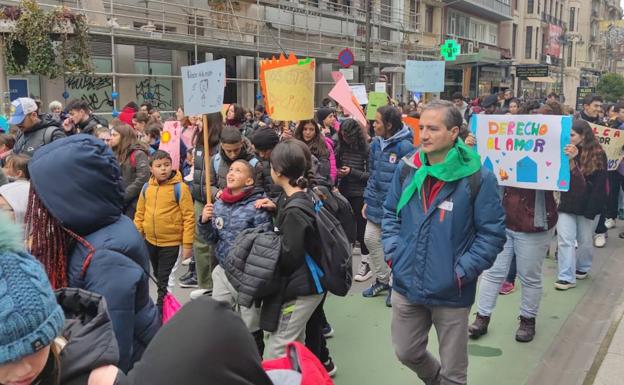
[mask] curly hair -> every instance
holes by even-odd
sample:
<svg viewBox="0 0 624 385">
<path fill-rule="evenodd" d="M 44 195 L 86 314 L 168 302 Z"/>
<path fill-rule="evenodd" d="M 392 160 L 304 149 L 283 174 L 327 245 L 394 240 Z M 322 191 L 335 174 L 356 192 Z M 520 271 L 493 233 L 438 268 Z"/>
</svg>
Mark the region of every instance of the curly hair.
<svg viewBox="0 0 624 385">
<path fill-rule="evenodd" d="M 579 166 L 583 175 L 587 176 L 597 171 L 605 169 L 607 166 L 605 162 L 606 158 L 604 151 L 596 138 L 592 129 L 588 122 L 581 120 L 575 120 L 571 129 L 583 138 L 579 146 L 581 150 Z"/>
</svg>

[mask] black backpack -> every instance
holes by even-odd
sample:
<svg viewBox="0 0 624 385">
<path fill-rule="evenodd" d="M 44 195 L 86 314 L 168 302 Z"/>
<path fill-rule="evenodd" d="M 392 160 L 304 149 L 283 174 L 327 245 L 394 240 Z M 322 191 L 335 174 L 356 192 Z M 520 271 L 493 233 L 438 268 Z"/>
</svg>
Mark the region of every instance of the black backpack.
<svg viewBox="0 0 624 385">
<path fill-rule="evenodd" d="M 340 296 L 345 296 L 351 288 L 352 280 L 352 246 L 340 222 L 332 215 L 323 202 L 314 194 L 307 194 L 314 203 L 314 211 L 310 209 L 309 204 L 304 203 L 302 199 L 295 199 L 289 202 L 284 209 L 296 207 L 315 217 L 316 226 L 320 239 L 321 258 L 318 264 L 310 255 L 306 255 L 305 260 L 314 280 L 317 292 L 321 293 L 326 289 L 333 294 Z"/>
<path fill-rule="evenodd" d="M 357 237 L 357 225 L 354 219 L 352 207 L 348 200 L 337 190 L 333 191 L 325 186 L 317 186 L 312 189 L 318 199 L 322 201 L 324 205 L 330 212 L 340 223 L 350 243 L 353 244 Z"/>
</svg>

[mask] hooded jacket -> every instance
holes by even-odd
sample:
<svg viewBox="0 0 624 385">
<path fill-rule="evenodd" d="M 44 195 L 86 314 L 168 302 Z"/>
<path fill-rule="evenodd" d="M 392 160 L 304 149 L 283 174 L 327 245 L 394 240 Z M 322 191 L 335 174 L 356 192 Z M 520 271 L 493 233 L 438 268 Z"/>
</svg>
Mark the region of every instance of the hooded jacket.
<svg viewBox="0 0 624 385">
<path fill-rule="evenodd" d="M 261 358 L 253 338 L 238 314 L 234 312 L 228 304 L 218 302 L 207 296 L 203 296 L 186 304 L 160 331 L 146 350 L 142 358 L 128 375 L 127 385 L 205 385 L 209 384 L 222 385 L 274 385 L 261 367 Z"/>
<path fill-rule="evenodd" d="M 29 156 L 33 156 L 34 152 L 39 148 L 56 140 L 65 137 L 66 135 L 59 122 L 48 117 L 41 115 L 38 123 L 26 132 L 19 130 L 16 137 L 16 141 L 12 151 L 15 154 L 24 154 Z"/>
<path fill-rule="evenodd" d="M 414 162 L 417 153 L 400 162 L 399 168 L 389 186 L 384 206 L 384 215 L 382 225 L 382 242 L 385 258 L 392 262 L 393 290 L 402 295 L 412 304 L 454 307 L 470 307 L 474 302 L 478 276 L 492 265 L 506 241 L 504 213 L 499 196 L 496 178 L 491 171 L 481 167 L 482 181 L 478 192 L 472 201 L 469 177 L 452 182 L 445 182 L 426 211 L 422 200 L 416 192 L 398 215 L 396 210 L 402 191 L 408 186 L 416 172 L 411 172 L 401 184 L 401 168 L 406 167 L 418 168 Z"/>
<path fill-rule="evenodd" d="M 15 216 L 15 222 L 23 226 L 28 203 L 30 186 L 30 182 L 26 180 L 16 180 L 16 181 L 0 186 L 0 194 L 7 202 L 11 207 Z"/>
<path fill-rule="evenodd" d="M 97 116 L 91 113 L 87 119 L 87 120 L 76 125 L 80 132 L 84 134 L 93 135 L 93 130 L 98 126 L 108 127 L 108 121 L 101 117 Z"/>
<path fill-rule="evenodd" d="M 65 385 L 87 385 L 91 371 L 100 367 L 110 365 L 117 365 L 119 360 L 119 352 L 112 324 L 107 311 L 106 302 L 102 296 L 84 290 L 73 288 L 63 288 L 55 292 L 59 305 L 63 308 L 65 315 L 65 326 L 61 334 L 65 343 L 60 353 L 60 384 Z"/>
<path fill-rule="evenodd" d="M 217 163 L 211 158 L 212 172 L 211 176 L 212 180 L 211 186 L 216 186 L 218 190 L 223 190 L 227 184 L 226 177 L 232 163 L 237 160 L 245 160 L 249 162 L 254 158 L 257 158 L 253 151 L 251 143 L 248 139 L 243 138 L 243 146 L 237 159 L 232 160 L 227 157 L 222 149 L 220 151 L 220 159 Z M 264 182 L 263 177 L 263 167 L 262 163 L 258 158 L 258 162 L 254 165 L 254 181 L 258 191 L 263 191 Z M 217 167 L 218 169 L 215 168 L 215 162 Z"/>
<path fill-rule="evenodd" d="M 369 174 L 370 174 L 364 194 L 366 206 L 366 219 L 376 224 L 381 224 L 383 213 L 383 203 L 387 195 L 396 168 L 402 158 L 414 150 L 413 141 L 413 136 L 411 130 L 405 126 L 391 137 L 387 139 L 378 136 L 374 137 L 370 147 Z"/>
<path fill-rule="evenodd" d="M 181 244 L 186 248 L 192 248 L 195 232 L 195 219 L 193 203 L 188 186 L 184 183 L 180 171 L 173 171 L 171 177 L 160 185 L 153 175 L 149 180 L 148 185 L 142 191 L 139 196 L 134 222 L 135 226 L 150 244 L 160 247 L 177 246 Z M 178 183 L 180 191 L 179 201 L 176 200 L 175 187 Z"/>
<path fill-rule="evenodd" d="M 31 185 L 46 208 L 63 226 L 83 237 L 90 247 L 77 243 L 68 256 L 67 270 L 69 287 L 81 288 L 102 295 L 106 300 L 120 351 L 119 369 L 128 370 L 141 354 L 160 326 L 160 316 L 149 295 L 149 258 L 145 243 L 130 219 L 122 214 L 124 193 L 118 164 L 110 149 L 102 142 L 92 136 L 80 134 L 56 141 L 36 152 L 29 165 Z"/>
</svg>

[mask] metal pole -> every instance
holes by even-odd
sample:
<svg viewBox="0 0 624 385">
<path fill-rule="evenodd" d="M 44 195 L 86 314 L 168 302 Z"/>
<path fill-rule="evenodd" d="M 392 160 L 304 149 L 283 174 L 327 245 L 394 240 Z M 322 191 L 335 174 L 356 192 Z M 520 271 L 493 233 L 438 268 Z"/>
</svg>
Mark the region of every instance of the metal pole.
<svg viewBox="0 0 624 385">
<path fill-rule="evenodd" d="M 366 25 L 365 48 L 365 54 L 364 77 L 364 83 L 368 90 L 371 90 L 372 76 L 370 62 L 370 55 L 371 31 L 371 0 L 366 0 Z"/>
<path fill-rule="evenodd" d="M 562 99 L 559 100 L 565 100 L 564 91 L 564 73 L 566 56 L 566 46 L 568 42 L 567 37 L 565 30 L 564 29 L 563 40 L 562 57 L 560 65 L 560 72 L 561 70 L 560 79 L 560 94 Z"/>
</svg>

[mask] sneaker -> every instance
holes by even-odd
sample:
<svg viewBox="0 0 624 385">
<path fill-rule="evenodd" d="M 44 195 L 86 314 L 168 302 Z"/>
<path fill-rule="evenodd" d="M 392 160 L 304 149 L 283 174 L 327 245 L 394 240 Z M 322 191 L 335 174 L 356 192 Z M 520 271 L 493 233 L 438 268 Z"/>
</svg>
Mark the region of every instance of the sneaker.
<svg viewBox="0 0 624 385">
<path fill-rule="evenodd" d="M 388 291 L 388 294 L 386 298 L 385 303 L 387 307 L 392 307 L 391 299 L 392 295 L 392 288 L 390 287 Z"/>
<path fill-rule="evenodd" d="M 490 316 L 483 316 L 477 313 L 474 323 L 470 325 L 468 330 L 470 338 L 476 339 L 488 333 L 488 327 L 490 320 Z"/>
<path fill-rule="evenodd" d="M 373 274 L 369 264 L 365 262 L 361 262 L 359 266 L 357 274 L 354 276 L 354 280 L 358 282 L 363 282 L 371 278 Z"/>
<path fill-rule="evenodd" d="M 180 283 L 185 281 L 192 277 L 194 273 L 195 272 L 193 272 L 189 270 L 178 279 L 178 280 Z"/>
<path fill-rule="evenodd" d="M 620 232 L 622 233 L 619 233 L 619 238 L 620 238 L 624 239 L 624 232 Z"/>
<path fill-rule="evenodd" d="M 337 372 L 337 368 L 332 359 L 330 358 L 329 357 L 328 361 L 324 362 L 323 365 L 330 377 L 334 377 L 335 376 Z"/>
<path fill-rule="evenodd" d="M 623 220 L 624 220 L 624 209 L 620 208 L 618 211 L 618 219 Z"/>
<path fill-rule="evenodd" d="M 363 291 L 362 295 L 367 298 L 374 297 L 381 293 L 381 292 L 389 290 L 390 288 L 389 284 L 380 282 L 377 279 L 374 284 L 369 288 Z"/>
<path fill-rule="evenodd" d="M 330 338 L 334 336 L 334 330 L 328 322 L 327 324 L 322 327 L 322 331 L 323 335 L 326 339 Z"/>
<path fill-rule="evenodd" d="M 616 227 L 616 220 L 611 218 L 607 218 L 605 221 L 605 226 L 607 229 L 611 229 Z"/>
<path fill-rule="evenodd" d="M 595 234 L 594 237 L 594 246 L 598 248 L 603 248 L 606 244 L 606 235 L 604 234 Z"/>
<path fill-rule="evenodd" d="M 576 287 L 576 284 L 563 280 L 557 280 L 554 285 L 555 289 L 562 291 L 568 290 L 568 289 Z"/>
<path fill-rule="evenodd" d="M 502 295 L 506 295 L 510 294 L 515 291 L 515 283 L 513 282 L 509 282 L 505 281 L 502 285 L 499 291 L 499 294 Z"/>
<path fill-rule="evenodd" d="M 190 294 L 190 299 L 193 300 L 198 298 L 204 295 L 211 295 L 212 293 L 212 289 L 196 289 L 198 290 L 193 290 Z"/>
<path fill-rule="evenodd" d="M 582 280 L 587 278 L 588 274 L 588 272 L 584 272 L 577 270 L 576 270 L 575 274 L 577 279 Z"/>
<path fill-rule="evenodd" d="M 180 287 L 183 288 L 198 288 L 198 284 L 197 277 L 195 274 L 190 274 L 192 275 L 185 280 L 180 280 Z"/>
<path fill-rule="evenodd" d="M 188 259 L 183 259 L 182 263 L 181 264 L 185 266 L 187 266 L 192 262 L 192 258 L 186 258 Z"/>
<path fill-rule="evenodd" d="M 520 316 L 520 324 L 516 333 L 516 341 L 521 342 L 528 342 L 532 341 L 535 335 L 535 326 L 536 322 L 535 318 L 527 318 Z"/>
</svg>

